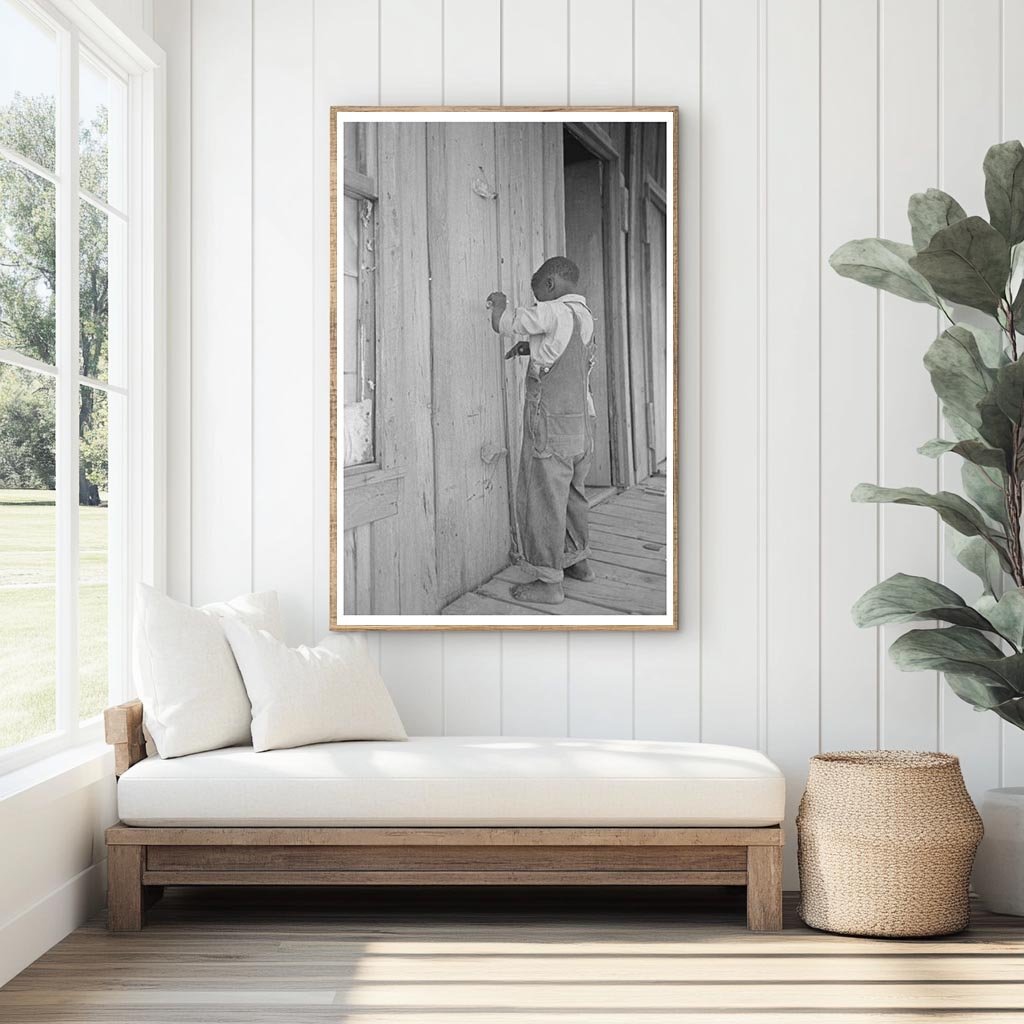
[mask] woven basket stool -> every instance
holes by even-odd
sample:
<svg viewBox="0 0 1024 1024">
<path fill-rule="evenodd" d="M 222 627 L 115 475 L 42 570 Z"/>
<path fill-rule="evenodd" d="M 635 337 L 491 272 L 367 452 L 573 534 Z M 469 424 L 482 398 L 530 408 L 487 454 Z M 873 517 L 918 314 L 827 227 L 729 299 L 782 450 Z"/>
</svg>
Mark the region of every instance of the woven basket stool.
<svg viewBox="0 0 1024 1024">
<path fill-rule="evenodd" d="M 856 751 L 821 754 L 811 758 L 808 782 L 797 816 L 799 873 L 801 886 L 800 917 L 812 928 L 850 935 L 892 937 L 919 937 L 949 934 L 965 929 L 969 920 L 969 882 L 975 852 L 983 834 L 982 821 L 964 786 L 957 757 L 947 754 L 900 751 Z"/>
</svg>

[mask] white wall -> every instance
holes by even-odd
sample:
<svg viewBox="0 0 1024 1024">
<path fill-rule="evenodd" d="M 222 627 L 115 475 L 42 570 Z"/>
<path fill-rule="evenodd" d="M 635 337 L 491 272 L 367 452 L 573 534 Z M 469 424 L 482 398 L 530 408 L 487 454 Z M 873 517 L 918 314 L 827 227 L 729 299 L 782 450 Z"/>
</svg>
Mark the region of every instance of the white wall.
<svg viewBox="0 0 1024 1024">
<path fill-rule="evenodd" d="M 902 676 L 887 665 L 878 636 L 852 628 L 848 608 L 864 587 L 896 570 L 952 576 L 934 519 L 923 511 L 852 506 L 847 495 L 860 479 L 936 487 L 939 471 L 913 449 L 936 432 L 936 409 L 920 359 L 937 326 L 933 312 L 886 299 L 831 274 L 823 261 L 838 243 L 859 235 L 909 236 L 903 211 L 910 192 L 939 184 L 982 212 L 981 158 L 991 141 L 1024 133 L 1023 70 L 1010 43 L 1024 31 L 1024 7 L 994 0 L 395 0 L 155 0 L 155 32 L 172 59 L 170 584 L 176 596 L 202 602 L 256 587 L 281 591 L 293 641 L 316 640 L 327 624 L 328 107 L 332 104 L 678 104 L 681 109 L 682 629 L 676 634 L 388 634 L 372 639 L 410 730 L 663 737 L 759 745 L 785 768 L 795 810 L 808 756 L 825 747 L 938 747 L 961 754 L 972 790 L 1024 780 L 1023 738 L 959 702 L 929 674 Z"/>
</svg>

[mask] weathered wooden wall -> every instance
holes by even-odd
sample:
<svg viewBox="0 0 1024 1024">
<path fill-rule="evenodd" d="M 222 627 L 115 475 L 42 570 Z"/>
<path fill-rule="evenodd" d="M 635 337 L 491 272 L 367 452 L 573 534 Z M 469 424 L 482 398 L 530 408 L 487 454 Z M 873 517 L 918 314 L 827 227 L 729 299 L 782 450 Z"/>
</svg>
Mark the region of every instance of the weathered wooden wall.
<svg viewBox="0 0 1024 1024">
<path fill-rule="evenodd" d="M 504 343 L 492 332 L 484 300 L 491 291 L 504 290 L 515 305 L 530 301 L 529 278 L 544 257 L 564 249 L 564 203 L 561 124 L 434 123 L 381 125 L 378 143 L 377 457 L 378 469 L 348 471 L 344 479 L 344 611 L 349 614 L 431 614 L 506 566 L 516 545 L 511 514 L 521 441 L 524 360 L 503 361 Z"/>
<path fill-rule="evenodd" d="M 346 613 L 392 612 L 397 608 L 406 614 L 427 614 L 438 610 L 438 592 L 435 547 L 434 438 L 432 418 L 432 351 L 426 174 L 427 142 L 423 124 L 380 124 L 378 136 L 377 343 L 377 449 L 379 469 L 346 474 L 344 485 L 345 517 L 343 598 Z M 372 510 L 358 516 L 353 511 L 366 506 Z"/>
</svg>

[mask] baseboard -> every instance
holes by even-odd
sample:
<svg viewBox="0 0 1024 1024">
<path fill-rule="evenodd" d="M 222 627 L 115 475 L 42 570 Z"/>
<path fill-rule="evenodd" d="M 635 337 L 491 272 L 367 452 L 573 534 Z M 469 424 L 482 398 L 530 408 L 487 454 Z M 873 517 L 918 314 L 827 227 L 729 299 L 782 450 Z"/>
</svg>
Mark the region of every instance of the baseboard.
<svg viewBox="0 0 1024 1024">
<path fill-rule="evenodd" d="M 83 871 L 0 927 L 0 987 L 7 982 L 80 925 L 105 903 L 106 859 Z"/>
</svg>

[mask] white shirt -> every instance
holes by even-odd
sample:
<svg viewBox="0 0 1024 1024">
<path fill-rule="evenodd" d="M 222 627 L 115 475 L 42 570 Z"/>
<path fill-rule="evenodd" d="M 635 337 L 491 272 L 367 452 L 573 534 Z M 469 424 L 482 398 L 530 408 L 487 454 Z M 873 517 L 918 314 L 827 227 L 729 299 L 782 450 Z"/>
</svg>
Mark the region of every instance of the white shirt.
<svg viewBox="0 0 1024 1024">
<path fill-rule="evenodd" d="M 537 368 L 550 367 L 561 355 L 571 339 L 573 328 L 573 315 L 568 304 L 572 304 L 580 322 L 581 338 L 584 345 L 589 343 L 594 333 L 594 320 L 584 297 L 578 294 L 567 294 L 551 301 L 539 302 L 530 307 L 506 308 L 499 322 L 499 332 L 503 335 L 514 334 L 527 336 L 529 342 L 531 365 Z"/>
</svg>

